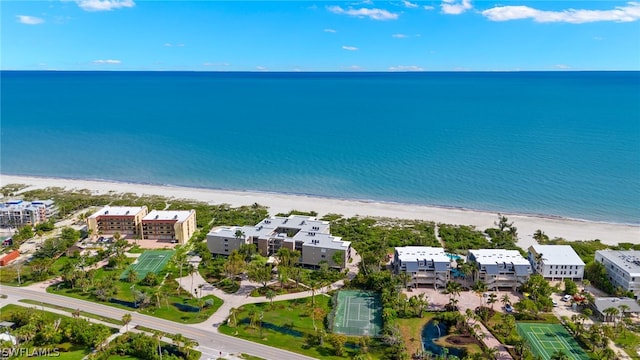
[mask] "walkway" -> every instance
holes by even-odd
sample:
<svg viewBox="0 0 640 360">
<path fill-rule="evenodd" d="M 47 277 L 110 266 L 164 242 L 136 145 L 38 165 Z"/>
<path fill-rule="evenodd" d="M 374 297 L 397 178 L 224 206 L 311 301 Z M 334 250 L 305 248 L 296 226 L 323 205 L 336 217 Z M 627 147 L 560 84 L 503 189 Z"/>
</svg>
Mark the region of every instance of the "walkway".
<svg viewBox="0 0 640 360">
<path fill-rule="evenodd" d="M 192 325 L 204 329 L 217 331 L 218 326 L 224 323 L 228 317 L 232 308 L 237 308 L 246 304 L 271 302 L 265 296 L 251 297 L 250 295 L 253 290 L 263 285 L 246 280 L 241 281 L 240 289 L 235 294 L 229 294 L 211 285 L 201 276 L 199 272 L 193 272 L 193 288 L 191 287 L 192 279 L 191 275 L 181 278 L 176 279 L 184 290 L 190 293 L 195 297 L 196 295 L 201 297 L 209 295 L 213 295 L 223 300 L 223 305 L 208 319 L 204 322 Z M 300 292 L 278 295 L 272 301 L 280 301 L 311 297 L 314 293 L 310 290 Z M 341 280 L 327 286 L 320 288 L 315 291 L 316 296 L 341 288 L 345 283 Z M 273 285 L 278 282 L 272 281 Z"/>
</svg>

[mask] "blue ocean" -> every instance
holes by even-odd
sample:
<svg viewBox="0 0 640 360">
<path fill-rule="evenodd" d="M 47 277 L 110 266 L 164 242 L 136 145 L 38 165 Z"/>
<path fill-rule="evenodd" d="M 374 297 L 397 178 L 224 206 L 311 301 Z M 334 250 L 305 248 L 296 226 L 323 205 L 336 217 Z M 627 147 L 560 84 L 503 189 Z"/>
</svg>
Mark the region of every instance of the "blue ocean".
<svg viewBox="0 0 640 360">
<path fill-rule="evenodd" d="M 455 207 L 575 218 L 640 225 L 640 72 L 399 73 L 216 73 L 194 72 L 51 72 L 3 71 L 1 75 L 1 152 L 0 173 L 108 180 L 239 190 L 250 190 Z"/>
</svg>

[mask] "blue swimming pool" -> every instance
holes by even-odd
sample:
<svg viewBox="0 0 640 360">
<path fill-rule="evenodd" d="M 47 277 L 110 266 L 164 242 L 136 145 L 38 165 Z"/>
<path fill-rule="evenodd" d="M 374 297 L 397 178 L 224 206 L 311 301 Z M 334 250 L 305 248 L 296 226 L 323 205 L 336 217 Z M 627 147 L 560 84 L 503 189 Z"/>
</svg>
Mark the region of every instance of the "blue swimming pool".
<svg viewBox="0 0 640 360">
<path fill-rule="evenodd" d="M 457 260 L 461 259 L 461 256 L 454 254 L 447 253 L 446 255 L 451 259 L 453 260 Z"/>
</svg>

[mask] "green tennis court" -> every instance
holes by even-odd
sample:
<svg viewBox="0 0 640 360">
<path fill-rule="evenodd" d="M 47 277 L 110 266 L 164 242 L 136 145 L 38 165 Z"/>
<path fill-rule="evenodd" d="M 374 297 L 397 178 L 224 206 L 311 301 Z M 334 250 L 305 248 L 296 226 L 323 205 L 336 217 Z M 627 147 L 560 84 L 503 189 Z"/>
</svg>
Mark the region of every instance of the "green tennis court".
<svg viewBox="0 0 640 360">
<path fill-rule="evenodd" d="M 137 260 L 123 271 L 120 277 L 121 280 L 126 279 L 128 274 L 133 269 L 137 274 L 138 279 L 143 279 L 147 273 L 152 272 L 157 273 L 163 269 L 174 254 L 175 250 L 148 250 L 140 255 Z"/>
<path fill-rule="evenodd" d="M 539 356 L 544 360 L 550 360 L 554 352 L 561 351 L 565 353 L 570 360 L 588 360 L 589 357 L 572 336 L 566 331 L 562 325 L 556 324 L 526 323 L 517 323 L 517 332 L 530 343 L 531 349 L 534 354 Z"/>
<path fill-rule="evenodd" d="M 337 305 L 334 320 L 333 332 L 342 334 L 358 336 L 378 336 L 382 328 L 381 303 L 378 294 L 372 292 L 344 290 L 338 292 L 337 299 Z"/>
</svg>

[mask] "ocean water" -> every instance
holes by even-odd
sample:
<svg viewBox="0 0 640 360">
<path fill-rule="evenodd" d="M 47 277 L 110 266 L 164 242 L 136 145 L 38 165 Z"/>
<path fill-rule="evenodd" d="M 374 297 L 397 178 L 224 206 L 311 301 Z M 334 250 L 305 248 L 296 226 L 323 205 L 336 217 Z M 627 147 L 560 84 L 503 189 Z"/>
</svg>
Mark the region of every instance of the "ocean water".
<svg viewBox="0 0 640 360">
<path fill-rule="evenodd" d="M 640 224 L 640 72 L 402 73 L 210 73 L 188 72 L 1 72 L 1 134 L 0 173 L 112 180 L 238 190 L 252 190 L 435 205 Z"/>
</svg>

